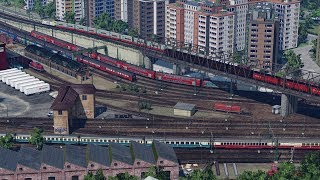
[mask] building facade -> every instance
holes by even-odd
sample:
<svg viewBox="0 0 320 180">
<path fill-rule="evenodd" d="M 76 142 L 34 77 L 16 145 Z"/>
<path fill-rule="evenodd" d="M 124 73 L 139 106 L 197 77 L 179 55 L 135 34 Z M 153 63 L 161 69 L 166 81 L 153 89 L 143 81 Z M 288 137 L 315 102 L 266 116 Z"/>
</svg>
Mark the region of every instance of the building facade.
<svg viewBox="0 0 320 180">
<path fill-rule="evenodd" d="M 56 148 L 52 146 L 45 145 L 41 151 L 38 151 L 29 147 L 22 147 L 18 152 L 0 148 L 0 179 L 6 179 L 11 180 L 15 179 L 22 180 L 63 180 L 67 179 L 78 180 L 82 180 L 87 173 L 91 172 L 95 174 L 97 170 L 101 169 L 105 177 L 111 176 L 115 176 L 120 173 L 128 172 L 130 175 L 134 175 L 141 178 L 152 166 L 161 167 L 166 174 L 172 179 L 179 179 L 179 165 L 174 150 L 169 146 L 154 140 L 152 147 L 134 142 L 131 143 L 129 147 L 114 143 L 112 143 L 107 147 L 93 145 L 89 145 L 85 147 L 81 146 L 67 145 L 63 148 Z"/>
<path fill-rule="evenodd" d="M 24 9 L 29 10 L 30 10 L 34 8 L 34 1 L 36 0 L 24 0 L 25 4 L 26 4 L 24 8 Z M 41 0 L 42 5 L 45 5 L 47 2 L 47 0 Z"/>
<path fill-rule="evenodd" d="M 232 53 L 234 48 L 234 24 L 235 14 L 227 11 L 220 5 L 207 1 L 202 2 L 188 1 L 181 1 L 174 4 L 168 4 L 166 12 L 166 34 L 167 42 L 186 47 L 194 47 L 191 50 L 205 54 L 210 54 L 214 56 L 221 51 Z"/>
<path fill-rule="evenodd" d="M 114 18 L 115 5 L 115 1 L 113 0 L 87 0 L 85 3 L 85 14 L 86 14 L 85 18 L 87 18 L 87 23 L 89 26 L 93 26 L 93 22 L 95 18 L 104 13 L 108 13 L 111 18 Z"/>
<path fill-rule="evenodd" d="M 277 62 L 278 57 L 277 57 L 279 49 L 278 45 L 279 37 L 279 24 L 278 20 L 275 20 L 273 16 L 274 12 L 273 8 L 271 3 L 258 3 L 252 7 L 249 11 L 249 16 L 248 20 L 249 24 L 248 39 L 248 61 L 252 66 L 258 70 L 263 69 L 267 71 L 272 71 L 274 66 Z"/>
<path fill-rule="evenodd" d="M 84 18 L 85 14 L 85 10 L 86 10 L 85 6 L 85 2 L 87 2 L 88 1 L 80 0 L 56 0 L 56 19 L 61 20 L 59 21 L 64 21 L 65 14 L 68 13 L 74 13 L 75 15 L 75 19 L 78 23 L 80 20 L 80 19 Z"/>
</svg>

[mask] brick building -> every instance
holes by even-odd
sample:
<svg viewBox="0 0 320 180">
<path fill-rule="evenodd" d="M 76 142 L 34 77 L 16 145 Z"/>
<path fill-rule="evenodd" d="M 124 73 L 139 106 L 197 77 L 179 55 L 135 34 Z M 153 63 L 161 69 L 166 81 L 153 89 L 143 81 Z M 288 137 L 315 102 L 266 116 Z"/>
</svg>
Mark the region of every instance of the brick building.
<svg viewBox="0 0 320 180">
<path fill-rule="evenodd" d="M 70 179 L 74 180 L 83 179 L 88 172 L 96 173 L 97 170 L 101 169 L 106 177 L 110 176 L 114 176 L 118 174 L 127 172 L 132 175 L 143 177 L 150 167 L 155 166 L 162 168 L 172 180 L 178 179 L 179 173 L 179 165 L 173 148 L 157 141 L 154 141 L 151 147 L 134 142 L 128 147 L 118 144 L 113 143 L 106 147 L 94 145 L 89 145 L 85 147 L 81 146 L 67 145 L 63 148 L 56 148 L 52 146 L 44 145 L 42 151 L 38 151 L 27 147 L 23 147 L 17 152 L 1 148 L 0 149 L 0 179 L 14 180 L 61 180 Z"/>
<path fill-rule="evenodd" d="M 0 42 L 0 70 L 4 70 L 8 68 L 8 64 L 6 54 L 6 49 L 5 44 Z"/>
<path fill-rule="evenodd" d="M 70 128 L 74 126 L 76 119 L 90 119 L 94 118 L 95 112 L 95 87 L 90 84 L 80 84 L 82 85 L 77 85 L 63 86 L 60 88 L 57 96 L 51 107 L 53 111 L 54 123 L 54 133 L 61 134 L 70 134 Z"/>
</svg>

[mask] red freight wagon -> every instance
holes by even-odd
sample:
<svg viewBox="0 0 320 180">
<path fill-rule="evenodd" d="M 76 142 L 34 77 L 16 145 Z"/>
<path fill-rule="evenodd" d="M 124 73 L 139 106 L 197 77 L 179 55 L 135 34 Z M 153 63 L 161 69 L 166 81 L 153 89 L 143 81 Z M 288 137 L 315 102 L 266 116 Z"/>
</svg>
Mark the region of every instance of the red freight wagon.
<svg viewBox="0 0 320 180">
<path fill-rule="evenodd" d="M 171 82 L 181 84 L 187 85 L 200 87 L 201 85 L 201 80 L 199 79 L 192 78 L 181 76 L 176 75 L 168 74 L 157 72 L 156 75 L 156 79 L 163 81 Z"/>
<path fill-rule="evenodd" d="M 269 75 L 266 75 L 265 78 L 265 82 L 272 84 L 278 85 L 279 83 L 279 79 L 277 77 L 273 77 Z"/>
<path fill-rule="evenodd" d="M 285 82 L 282 80 L 280 80 L 280 85 L 282 86 L 286 85 L 284 86 L 291 89 L 299 90 L 298 91 L 308 92 L 309 89 L 307 85 L 298 83 L 296 82 L 294 82 L 290 80 L 286 80 Z"/>
<path fill-rule="evenodd" d="M 214 110 L 219 111 L 230 112 L 237 113 L 241 113 L 241 107 L 237 105 L 230 105 L 219 103 L 214 103 Z"/>
<path fill-rule="evenodd" d="M 155 77 L 155 71 L 151 70 L 150 70 L 136 66 L 132 65 L 122 62 L 120 67 L 122 67 L 120 68 L 136 74 L 147 77 L 154 79 Z"/>
<path fill-rule="evenodd" d="M 110 65 L 117 66 L 119 66 L 117 64 L 117 60 L 114 59 L 105 55 L 99 54 L 97 57 L 98 60 L 101 61 L 102 61 Z"/>
<path fill-rule="evenodd" d="M 260 81 L 264 81 L 264 76 L 260 74 L 256 73 L 253 73 L 253 79 L 259 80 Z"/>
<path fill-rule="evenodd" d="M 312 86 L 311 89 L 311 94 L 318 95 L 320 96 L 320 87 L 318 87 Z"/>
<path fill-rule="evenodd" d="M 39 63 L 33 61 L 29 63 L 29 67 L 39 71 L 44 71 L 44 70 L 43 66 Z"/>
</svg>

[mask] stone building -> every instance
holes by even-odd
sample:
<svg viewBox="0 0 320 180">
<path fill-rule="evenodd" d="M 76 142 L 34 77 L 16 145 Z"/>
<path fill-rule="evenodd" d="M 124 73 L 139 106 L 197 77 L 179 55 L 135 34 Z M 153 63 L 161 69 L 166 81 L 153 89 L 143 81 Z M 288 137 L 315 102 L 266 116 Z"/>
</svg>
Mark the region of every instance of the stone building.
<svg viewBox="0 0 320 180">
<path fill-rule="evenodd" d="M 128 173 L 142 178 L 149 168 L 155 166 L 163 169 L 172 180 L 178 179 L 179 173 L 179 165 L 173 148 L 163 143 L 156 141 L 154 141 L 151 147 L 134 142 L 128 147 L 118 144 L 113 143 L 106 147 L 99 146 L 91 144 L 87 146 L 83 146 L 67 145 L 63 148 L 57 148 L 52 146 L 44 145 L 42 151 L 35 150 L 28 147 L 23 147 L 17 152 L 1 148 L 0 149 L 0 179 L 14 180 L 66 180 L 64 179 L 73 180 L 84 179 L 84 176 L 89 172 L 96 173 L 97 170 L 101 169 L 105 177 L 114 176 L 120 173 L 128 172 Z"/>
<path fill-rule="evenodd" d="M 95 106 L 95 87 L 90 84 L 83 84 L 79 85 L 74 85 L 62 86 L 59 90 L 58 95 L 50 108 L 53 110 L 54 124 L 54 133 L 59 134 L 70 134 L 70 128 L 74 126 L 76 119 L 90 119 L 94 118 L 95 112 L 94 108 Z"/>
</svg>

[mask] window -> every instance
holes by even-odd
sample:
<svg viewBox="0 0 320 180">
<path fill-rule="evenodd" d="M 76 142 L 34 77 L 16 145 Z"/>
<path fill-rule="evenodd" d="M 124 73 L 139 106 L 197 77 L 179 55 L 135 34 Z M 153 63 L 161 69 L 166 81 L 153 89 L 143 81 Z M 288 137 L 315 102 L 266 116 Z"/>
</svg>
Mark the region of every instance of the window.
<svg viewBox="0 0 320 180">
<path fill-rule="evenodd" d="M 48 177 L 48 180 L 55 180 L 55 177 Z"/>
<path fill-rule="evenodd" d="M 70 180 L 79 180 L 79 176 L 72 176 L 72 179 Z"/>
<path fill-rule="evenodd" d="M 32 178 L 26 178 L 23 180 L 32 180 Z"/>
<path fill-rule="evenodd" d="M 62 110 L 59 110 L 58 113 L 58 115 L 62 115 Z"/>
<path fill-rule="evenodd" d="M 82 100 L 87 100 L 87 95 L 82 95 Z"/>
</svg>

